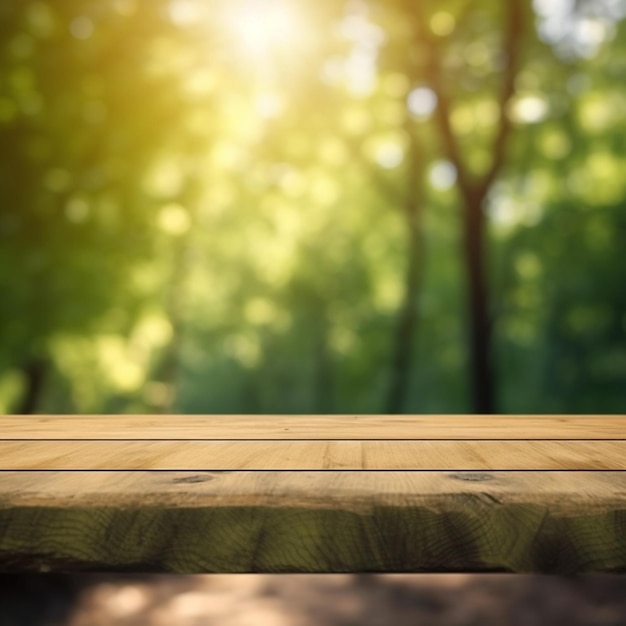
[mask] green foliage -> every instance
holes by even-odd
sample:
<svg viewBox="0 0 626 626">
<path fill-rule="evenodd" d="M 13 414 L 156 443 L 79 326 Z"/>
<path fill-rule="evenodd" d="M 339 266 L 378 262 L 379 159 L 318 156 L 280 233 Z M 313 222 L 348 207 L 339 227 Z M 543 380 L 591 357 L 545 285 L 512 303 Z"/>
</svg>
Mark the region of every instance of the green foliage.
<svg viewBox="0 0 626 626">
<path fill-rule="evenodd" d="M 626 402 L 626 265 L 622 260 L 626 239 L 626 123 L 623 116 L 626 94 L 619 80 L 626 62 L 626 26 L 614 3 L 578 3 L 573 14 L 521 4 L 529 22 L 512 100 L 501 110 L 500 94 L 506 63 L 502 2 L 298 2 L 253 2 L 218 0 L 31 0 L 0 5 L 0 410 L 11 411 L 29 389 L 28 364 L 41 358 L 52 366 L 37 409 L 52 412 L 380 412 L 393 374 L 394 334 L 400 312 L 412 298 L 418 303 L 405 412 L 470 412 L 460 181 L 447 157 L 428 71 L 429 44 L 436 47 L 453 132 L 471 177 L 478 179 L 488 168 L 501 115 L 512 123 L 501 168 L 483 206 L 489 221 L 488 262 L 496 386 L 500 412 L 621 412 Z M 405 291 L 412 222 L 419 234 L 419 284 L 414 293 Z M 570 25 L 560 38 L 557 23 Z M 409 204 L 418 207 L 411 223 Z"/>
</svg>

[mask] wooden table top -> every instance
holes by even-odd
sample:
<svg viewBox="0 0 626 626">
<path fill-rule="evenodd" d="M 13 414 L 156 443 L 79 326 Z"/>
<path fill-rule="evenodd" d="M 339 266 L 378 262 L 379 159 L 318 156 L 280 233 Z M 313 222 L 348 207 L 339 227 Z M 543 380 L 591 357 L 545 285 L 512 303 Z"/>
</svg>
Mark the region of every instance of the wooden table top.
<svg viewBox="0 0 626 626">
<path fill-rule="evenodd" d="M 0 571 L 155 571 L 189 573 L 228 572 L 406 572 L 485 571 L 573 573 L 626 571 L 626 416 L 273 415 L 122 415 L 0 416 Z"/>
</svg>

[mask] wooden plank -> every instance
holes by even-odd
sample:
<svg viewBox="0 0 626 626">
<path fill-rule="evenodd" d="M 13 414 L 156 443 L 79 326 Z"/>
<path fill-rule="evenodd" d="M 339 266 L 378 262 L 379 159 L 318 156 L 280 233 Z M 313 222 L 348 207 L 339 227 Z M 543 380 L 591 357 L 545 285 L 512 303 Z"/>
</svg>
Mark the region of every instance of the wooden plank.
<svg viewBox="0 0 626 626">
<path fill-rule="evenodd" d="M 612 471 L 626 469 L 626 416 L 0 416 L 0 508 L 0 571 L 167 571 L 185 573 L 222 572 L 344 572 L 497 571 L 561 573 L 626 572 L 626 472 Z"/>
<path fill-rule="evenodd" d="M 24 469 L 79 470 L 101 469 L 116 470 L 342 470 L 439 470 L 452 469 L 475 470 L 613 470 L 626 469 L 626 441 L 329 441 L 52 441 L 33 441 L 0 441 L 0 470 Z"/>
<path fill-rule="evenodd" d="M 0 416 L 0 439 L 130 439 L 310 439 L 315 440 L 334 439 L 411 440 L 441 439 L 454 440 L 490 439 L 555 440 L 626 439 L 626 415 L 533 416 L 413 415 L 194 415 L 159 416 L 149 415 L 67 415 L 59 416 Z"/>
<path fill-rule="evenodd" d="M 566 574 L 600 572 L 626 573 L 626 473 L 620 472 L 211 472 L 0 472 L 0 571 L 113 571 L 198 573 L 221 572 L 414 572 L 489 571 Z"/>
</svg>

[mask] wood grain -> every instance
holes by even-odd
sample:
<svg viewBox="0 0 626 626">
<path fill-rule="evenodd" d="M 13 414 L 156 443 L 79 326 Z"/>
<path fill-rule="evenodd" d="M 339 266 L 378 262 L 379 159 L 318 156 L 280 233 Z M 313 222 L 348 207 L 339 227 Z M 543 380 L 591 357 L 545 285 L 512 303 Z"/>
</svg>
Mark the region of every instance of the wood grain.
<svg viewBox="0 0 626 626">
<path fill-rule="evenodd" d="M 489 571 L 559 573 L 626 572 L 626 416 L 193 416 L 0 416 L 0 571 L 117 571 L 199 573 L 218 572 L 474 572 Z"/>
<path fill-rule="evenodd" d="M 25 439 L 175 439 L 256 439 L 321 439 L 422 440 L 435 439 L 458 440 L 514 439 L 531 440 L 539 439 L 562 440 L 626 439 L 626 415 L 610 416 L 603 415 L 547 416 L 508 415 L 504 416 L 454 415 L 181 415 L 164 416 L 143 415 L 37 415 L 33 416 L 0 416 L 0 440 Z"/>
<path fill-rule="evenodd" d="M 596 572 L 626 573 L 626 473 L 620 472 L 86 472 L 0 472 L 0 569 L 11 571 L 118 571 L 195 573 L 218 572 L 400 572 L 489 571 L 568 574 Z"/>
<path fill-rule="evenodd" d="M 626 441 L 336 441 L 70 441 L 56 440 L 52 441 L 0 441 L 0 470 L 236 470 L 440 470 L 451 469 L 474 470 L 626 470 Z"/>
</svg>

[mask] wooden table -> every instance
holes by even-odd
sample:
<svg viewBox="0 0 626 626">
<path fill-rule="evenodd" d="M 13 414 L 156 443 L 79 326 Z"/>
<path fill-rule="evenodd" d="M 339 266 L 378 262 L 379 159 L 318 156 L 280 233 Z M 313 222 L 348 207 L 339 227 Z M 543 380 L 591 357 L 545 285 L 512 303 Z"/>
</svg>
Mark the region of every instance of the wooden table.
<svg viewBox="0 0 626 626">
<path fill-rule="evenodd" d="M 626 572 L 626 416 L 215 416 L 0 416 L 0 571 L 113 571 L 199 573 L 224 572 L 541 572 L 545 573 Z"/>
</svg>

